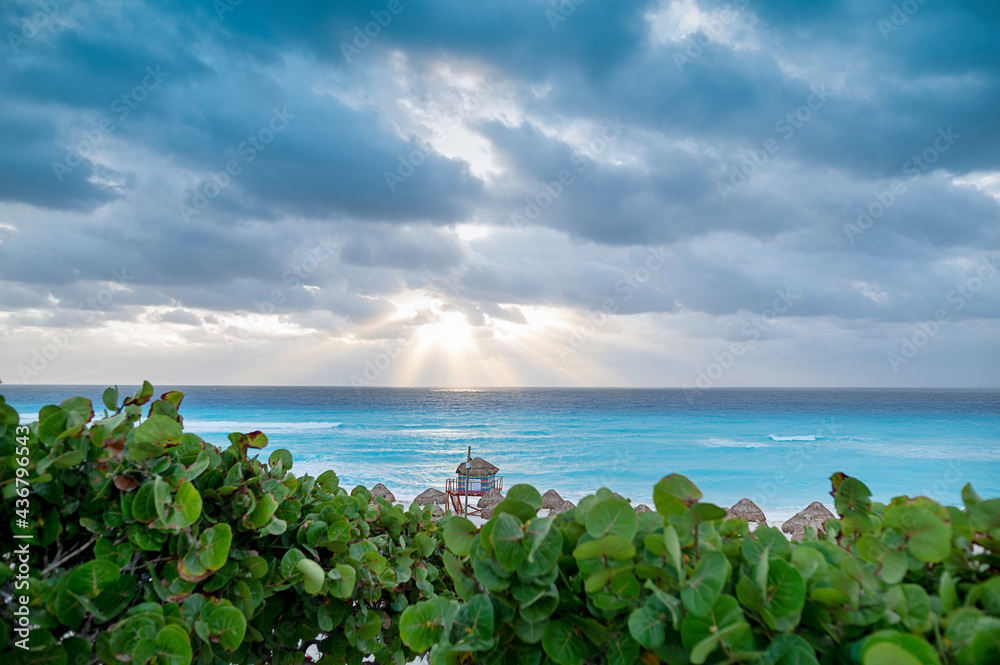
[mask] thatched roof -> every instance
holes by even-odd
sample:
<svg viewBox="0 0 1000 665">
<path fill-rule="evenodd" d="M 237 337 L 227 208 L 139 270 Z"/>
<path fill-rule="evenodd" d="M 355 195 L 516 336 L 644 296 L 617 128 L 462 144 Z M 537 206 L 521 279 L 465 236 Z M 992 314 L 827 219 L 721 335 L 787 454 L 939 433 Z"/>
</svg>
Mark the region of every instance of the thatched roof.
<svg viewBox="0 0 1000 665">
<path fill-rule="evenodd" d="M 835 517 L 824 505 L 818 502 L 814 502 L 784 523 L 781 528 L 783 532 L 795 535 L 795 531 L 803 531 L 806 526 L 812 527 L 820 531 L 824 531 L 824 525 L 827 520 Z"/>
<path fill-rule="evenodd" d="M 504 498 L 501 492 L 495 488 L 492 488 L 478 500 L 477 505 L 478 508 L 484 508 L 488 506 L 494 506 L 504 500 Z"/>
<path fill-rule="evenodd" d="M 482 509 L 480 515 L 482 519 L 487 520 L 491 519 L 493 515 L 495 507 L 500 504 L 490 504 L 483 508 Z"/>
<path fill-rule="evenodd" d="M 380 497 L 384 498 L 390 502 L 395 502 L 395 496 L 389 491 L 387 487 L 381 483 L 378 483 L 372 487 L 370 491 L 373 497 Z"/>
<path fill-rule="evenodd" d="M 439 490 L 431 488 L 428 488 L 417 496 L 413 502 L 420 506 L 424 506 L 434 504 L 447 505 L 447 495 Z"/>
<path fill-rule="evenodd" d="M 748 498 L 743 498 L 733 506 L 727 510 L 727 518 L 742 519 L 748 522 L 766 523 L 766 517 L 762 510 L 753 502 Z"/>
<path fill-rule="evenodd" d="M 498 472 L 499 468 L 483 459 L 478 457 L 472 459 L 469 471 L 469 477 L 486 477 L 491 476 Z M 457 476 L 466 476 L 466 462 L 463 461 L 458 467 L 456 471 Z"/>
<path fill-rule="evenodd" d="M 564 500 L 554 489 L 550 489 L 542 495 L 543 509 L 552 509 L 562 504 Z"/>
<path fill-rule="evenodd" d="M 652 512 L 651 508 L 645 504 L 639 504 L 635 509 L 635 513 L 639 514 L 647 512 Z"/>
<path fill-rule="evenodd" d="M 445 515 L 445 510 L 440 505 L 435 504 L 432 509 L 432 518 L 435 519 Z"/>
<path fill-rule="evenodd" d="M 575 504 L 567 500 L 563 500 L 560 504 L 556 506 L 549 509 L 548 516 L 552 516 L 561 513 L 566 512 L 574 508 L 575 508 Z"/>
</svg>

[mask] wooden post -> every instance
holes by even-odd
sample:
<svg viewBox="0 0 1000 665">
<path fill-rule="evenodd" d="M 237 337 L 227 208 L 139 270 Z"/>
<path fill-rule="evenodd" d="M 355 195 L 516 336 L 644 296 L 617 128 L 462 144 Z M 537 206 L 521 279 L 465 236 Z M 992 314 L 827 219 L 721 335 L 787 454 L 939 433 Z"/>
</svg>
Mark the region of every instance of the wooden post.
<svg viewBox="0 0 1000 665">
<path fill-rule="evenodd" d="M 465 504 L 464 514 L 468 515 L 469 484 L 470 482 L 471 460 L 471 446 L 469 446 L 468 449 L 466 471 L 466 481 Z"/>
</svg>

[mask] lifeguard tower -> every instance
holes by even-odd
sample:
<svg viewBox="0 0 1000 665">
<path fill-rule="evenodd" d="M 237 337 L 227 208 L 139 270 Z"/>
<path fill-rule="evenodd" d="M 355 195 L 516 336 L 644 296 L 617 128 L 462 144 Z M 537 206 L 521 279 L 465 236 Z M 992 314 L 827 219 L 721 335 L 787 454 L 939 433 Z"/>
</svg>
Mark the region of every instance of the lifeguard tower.
<svg viewBox="0 0 1000 665">
<path fill-rule="evenodd" d="M 456 514 L 467 515 L 479 515 L 481 511 L 478 507 L 469 505 L 469 497 L 481 497 L 491 490 L 502 491 L 503 477 L 496 475 L 500 468 L 481 458 L 471 458 L 471 447 L 467 460 L 459 465 L 456 471 L 456 478 L 446 480 L 446 491 L 453 510 Z"/>
</svg>

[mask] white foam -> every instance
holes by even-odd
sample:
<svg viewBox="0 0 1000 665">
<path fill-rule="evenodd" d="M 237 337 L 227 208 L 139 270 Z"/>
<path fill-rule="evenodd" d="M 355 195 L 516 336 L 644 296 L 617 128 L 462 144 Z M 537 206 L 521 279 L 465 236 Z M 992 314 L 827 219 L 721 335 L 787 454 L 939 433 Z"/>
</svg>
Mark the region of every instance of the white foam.
<svg viewBox="0 0 1000 665">
<path fill-rule="evenodd" d="M 806 442 L 815 441 L 822 438 L 821 436 L 811 435 L 782 436 L 770 435 L 771 440 L 778 442 L 802 441 Z"/>
<path fill-rule="evenodd" d="M 740 448 L 767 448 L 772 447 L 766 443 L 751 441 L 741 441 L 729 439 L 721 439 L 713 438 L 700 442 L 707 447 Z"/>
<path fill-rule="evenodd" d="M 343 424 L 339 422 L 275 422 L 208 420 L 191 420 L 185 419 L 184 424 L 186 430 L 197 430 L 209 432 L 219 432 L 223 431 L 230 432 L 238 431 L 243 432 L 255 431 L 292 430 L 315 429 L 330 429 L 339 427 Z"/>
</svg>

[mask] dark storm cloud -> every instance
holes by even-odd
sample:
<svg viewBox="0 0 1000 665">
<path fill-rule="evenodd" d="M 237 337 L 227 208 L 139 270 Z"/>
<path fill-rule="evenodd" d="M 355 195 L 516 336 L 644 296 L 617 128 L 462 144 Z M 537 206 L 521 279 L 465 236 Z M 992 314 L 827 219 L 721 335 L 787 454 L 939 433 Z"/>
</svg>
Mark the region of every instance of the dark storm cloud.
<svg viewBox="0 0 1000 665">
<path fill-rule="evenodd" d="M 11 1 L 0 6 L 0 295 L 5 329 L 167 323 L 198 344 L 230 315 L 271 314 L 314 334 L 376 339 L 397 333 L 360 328 L 399 316 L 393 298 L 404 291 L 430 293 L 485 334 L 492 320 L 530 324 L 530 306 L 593 311 L 610 297 L 623 315 L 736 319 L 767 309 L 781 290 L 802 292 L 786 319 L 822 320 L 831 337 L 870 337 L 867 326 L 906 324 L 929 316 L 1000 241 L 1000 208 L 988 177 L 1000 170 L 1000 6 L 993 2 L 737 1 L 695 0 L 702 13 L 738 8 L 728 38 L 704 24 L 678 41 L 652 32 L 647 18 L 671 3 L 418 0 L 347 2 L 176 2 L 162 3 L 62 2 L 29 37 L 39 3 Z M 436 114 L 462 96 L 455 81 L 496 75 L 505 84 L 471 109 L 446 108 L 458 124 L 443 129 Z M 999 279 L 970 301 L 962 316 L 994 321 L 1000 314 Z M 633 282 L 652 251 L 669 253 L 647 281 Z M 464 223 L 486 228 L 484 237 L 463 240 Z M 481 141 L 489 160 L 478 160 L 465 140 Z M 680 334 L 705 335 L 694 323 Z M 87 303 L 111 293 L 99 309 Z"/>
</svg>

